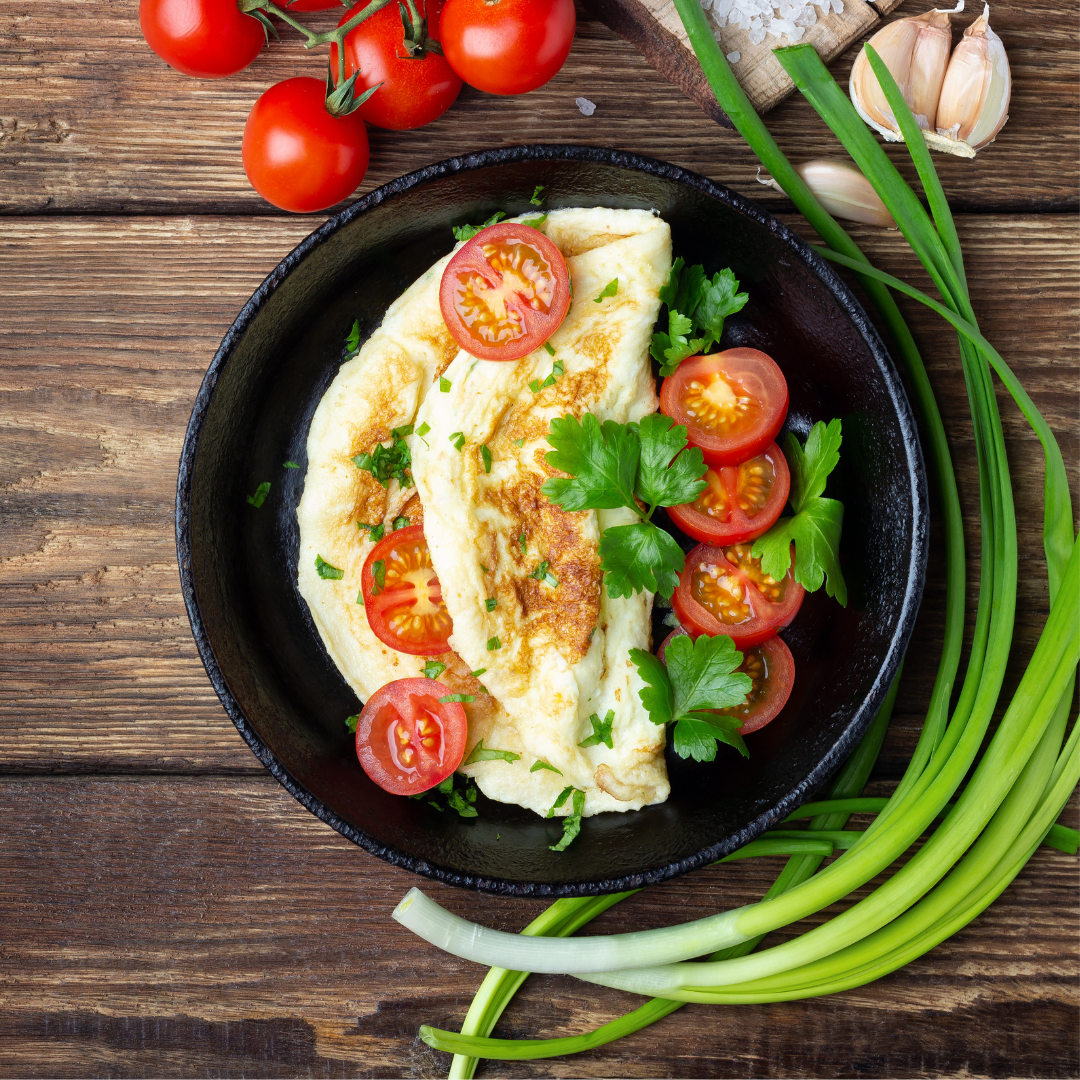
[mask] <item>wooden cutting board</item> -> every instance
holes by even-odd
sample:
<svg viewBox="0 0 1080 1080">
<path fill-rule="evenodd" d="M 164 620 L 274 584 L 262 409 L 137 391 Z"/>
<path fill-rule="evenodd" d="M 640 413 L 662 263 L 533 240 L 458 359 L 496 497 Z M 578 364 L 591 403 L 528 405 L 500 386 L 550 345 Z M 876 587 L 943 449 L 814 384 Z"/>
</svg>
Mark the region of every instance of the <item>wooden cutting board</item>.
<svg viewBox="0 0 1080 1080">
<path fill-rule="evenodd" d="M 730 120 L 719 107 L 693 53 L 673 0 L 582 0 L 586 7 L 618 34 L 634 45 L 654 68 L 679 87 L 711 117 L 729 128 Z M 737 51 L 741 57 L 731 66 L 758 112 L 765 113 L 789 95 L 795 87 L 772 53 L 773 49 L 791 42 L 767 34 L 764 43 L 752 45 L 747 32 L 730 24 L 721 30 L 721 47 L 726 56 Z M 844 0 L 844 12 L 818 16 L 816 24 L 807 29 L 801 41 L 812 43 L 827 63 L 857 40 L 874 32 L 887 14 L 897 8 L 904 0 Z"/>
</svg>

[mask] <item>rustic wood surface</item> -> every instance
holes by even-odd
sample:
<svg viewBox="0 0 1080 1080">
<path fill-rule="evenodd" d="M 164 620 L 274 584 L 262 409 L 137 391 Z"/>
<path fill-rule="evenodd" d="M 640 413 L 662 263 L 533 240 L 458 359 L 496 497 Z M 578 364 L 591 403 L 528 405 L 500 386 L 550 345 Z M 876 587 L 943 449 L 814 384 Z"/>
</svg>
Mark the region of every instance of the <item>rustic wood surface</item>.
<svg viewBox="0 0 1080 1080">
<path fill-rule="evenodd" d="M 247 189 L 238 158 L 244 116 L 269 82 L 319 65 L 291 44 L 263 55 L 246 75 L 219 83 L 196 83 L 171 74 L 141 44 L 132 0 L 0 0 L 0 274 L 0 1076 L 440 1076 L 449 1061 L 414 1038 L 419 1023 L 459 1024 L 481 972 L 421 946 L 387 917 L 414 878 L 362 853 L 301 808 L 263 771 L 221 710 L 197 658 L 179 592 L 171 525 L 176 463 L 193 397 L 220 336 L 263 275 L 322 218 L 280 216 Z M 570 1060 L 488 1066 L 485 1076 L 1077 1076 L 1077 860 L 1043 849 L 994 907 L 949 942 L 878 984 L 830 998 L 759 1008 L 688 1008 L 626 1041 Z M 1075 17 L 1063 5 L 1015 0 L 993 7 L 1017 76 L 1012 119 L 997 144 L 971 164 L 937 158 L 956 207 L 979 318 L 1057 431 L 1077 486 L 1078 120 Z M 756 186 L 750 152 L 585 11 L 568 66 L 546 89 L 518 100 L 470 92 L 436 125 L 407 137 L 376 133 L 366 189 L 397 174 L 468 149 L 536 140 L 616 145 L 691 166 L 784 212 L 783 198 Z M 1021 579 L 1015 654 L 1005 689 L 1014 686 L 1046 610 L 1039 537 L 1041 474 L 1039 448 L 1007 398 L 1000 395 L 1020 514 Z M 597 927 L 628 930 L 757 898 L 779 865 L 773 859 L 700 872 L 646 892 L 603 916 Z M 531 978 L 499 1029 L 520 1036 L 580 1032 L 633 1006 L 637 999 L 559 978 Z M 872 788 L 887 792 L 914 745 L 941 628 L 940 554 L 937 550 L 895 720 Z M 976 477 L 955 341 L 931 315 L 905 305 L 937 390 L 956 457 L 970 536 L 977 532 Z M 430 893 L 460 913 L 509 930 L 521 927 L 540 906 L 428 885 Z M 831 147 L 802 101 L 790 99 L 768 119 L 786 151 L 799 158 Z M 854 231 L 879 266 L 919 281 L 913 259 L 898 235 L 861 228 Z M 578 94 L 598 102 L 591 120 L 575 110 Z M 846 74 L 851 52 L 832 66 Z"/>
</svg>

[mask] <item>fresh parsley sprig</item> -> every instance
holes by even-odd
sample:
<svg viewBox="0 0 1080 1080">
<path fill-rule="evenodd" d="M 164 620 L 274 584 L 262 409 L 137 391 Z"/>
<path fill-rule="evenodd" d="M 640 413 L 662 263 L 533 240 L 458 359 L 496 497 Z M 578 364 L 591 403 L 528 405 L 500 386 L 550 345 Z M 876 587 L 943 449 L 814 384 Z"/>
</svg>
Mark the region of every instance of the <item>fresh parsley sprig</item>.
<svg viewBox="0 0 1080 1080">
<path fill-rule="evenodd" d="M 745 757 L 748 751 L 739 731 L 742 722 L 733 717 L 715 714 L 712 710 L 729 708 L 743 703 L 754 685 L 749 676 L 736 670 L 743 662 L 743 655 L 737 651 L 731 638 L 725 635 L 700 635 L 695 641 L 686 635 L 673 638 L 665 648 L 666 666 L 656 656 L 639 649 L 630 649 L 630 657 L 646 685 L 638 692 L 652 722 L 672 726 L 674 751 L 682 758 L 692 757 L 697 762 L 715 759 L 718 741 L 733 746 Z"/>
<path fill-rule="evenodd" d="M 658 332 L 654 334 L 650 351 L 659 364 L 661 376 L 671 375 L 682 361 L 692 355 L 704 352 L 721 338 L 726 317 L 741 310 L 749 299 L 748 293 L 739 293 L 739 282 L 728 267 L 709 278 L 700 264 L 684 269 L 685 262 L 680 256 L 674 262 L 665 285 L 660 290 L 660 299 L 668 308 L 668 333 Z"/>
<path fill-rule="evenodd" d="M 397 479 L 403 488 L 413 484 L 411 472 L 411 452 L 406 439 L 413 431 L 413 425 L 406 425 L 392 430 L 392 441 L 390 447 L 379 443 L 371 453 L 363 452 L 352 457 L 351 461 L 359 469 L 370 472 L 384 488 L 388 486 L 390 479 Z"/>
<path fill-rule="evenodd" d="M 507 216 L 503 211 L 498 211 L 480 225 L 471 225 L 453 226 L 452 229 L 455 240 L 460 241 L 467 241 L 485 228 L 490 227 Z"/>
<path fill-rule="evenodd" d="M 796 547 L 794 578 L 811 593 L 824 585 L 827 595 L 833 597 L 844 607 L 847 603 L 847 589 L 839 564 L 838 550 L 843 520 L 843 505 L 837 500 L 823 497 L 827 479 L 839 462 L 839 450 L 842 440 L 841 419 L 834 419 L 827 425 L 820 421 L 814 425 L 804 445 L 791 433 L 786 436 L 784 450 L 791 477 L 789 501 L 794 516 L 780 518 L 766 533 L 753 542 L 752 554 L 760 559 L 763 571 L 779 581 L 791 566 L 791 545 Z"/>
<path fill-rule="evenodd" d="M 706 486 L 704 460 L 699 448 L 687 448 L 686 428 L 660 413 L 647 416 L 637 423 L 600 422 L 587 412 L 579 422 L 572 415 L 552 420 L 548 439 L 554 450 L 547 453 L 546 460 L 554 468 L 569 474 L 569 478 L 551 478 L 542 487 L 543 494 L 567 511 L 628 507 L 640 517 L 637 523 L 607 528 L 600 539 L 601 565 L 607 574 L 606 585 L 610 597 L 628 596 L 645 588 L 670 599 L 684 565 L 683 552 L 672 536 L 650 521 L 657 506 L 671 506 L 694 501 Z"/>
</svg>

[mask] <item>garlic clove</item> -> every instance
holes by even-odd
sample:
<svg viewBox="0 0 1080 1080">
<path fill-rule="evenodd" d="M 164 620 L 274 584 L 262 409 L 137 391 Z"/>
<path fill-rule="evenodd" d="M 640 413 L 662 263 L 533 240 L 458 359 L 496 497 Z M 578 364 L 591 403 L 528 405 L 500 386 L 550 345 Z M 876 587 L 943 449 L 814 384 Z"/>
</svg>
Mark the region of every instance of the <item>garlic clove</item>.
<svg viewBox="0 0 1080 1080">
<path fill-rule="evenodd" d="M 870 183 L 854 163 L 839 158 L 822 158 L 809 160 L 795 166 L 796 170 L 825 209 L 838 218 L 895 229 L 895 221 Z M 758 181 L 779 191 L 784 191 L 774 178 L 762 179 L 759 169 Z"/>
<path fill-rule="evenodd" d="M 989 4 L 985 4 L 982 16 L 966 29 L 950 60 L 942 88 L 936 123 L 937 134 L 948 140 L 965 145 L 976 151 L 992 142 L 1007 120 L 1011 96 L 1011 70 L 1003 42 L 989 26 Z"/>
<path fill-rule="evenodd" d="M 869 42 L 891 72 L 921 128 L 934 131 L 939 98 L 948 63 L 951 46 L 951 15 L 963 10 L 964 2 L 959 0 L 958 6 L 951 10 L 933 9 L 920 16 L 897 20 L 878 31 Z M 902 141 L 900 131 L 864 49 L 855 60 L 849 83 L 851 99 L 861 117 L 889 141 Z"/>
</svg>

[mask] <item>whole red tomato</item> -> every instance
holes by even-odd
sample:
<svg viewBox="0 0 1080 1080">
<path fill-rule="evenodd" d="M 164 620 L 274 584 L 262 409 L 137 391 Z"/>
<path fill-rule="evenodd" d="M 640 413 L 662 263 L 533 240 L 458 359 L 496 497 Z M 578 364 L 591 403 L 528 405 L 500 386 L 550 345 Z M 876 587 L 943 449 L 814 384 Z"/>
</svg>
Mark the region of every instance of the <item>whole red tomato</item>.
<svg viewBox="0 0 1080 1080">
<path fill-rule="evenodd" d="M 273 205 L 294 212 L 313 212 L 328 208 L 348 196 L 363 179 L 370 157 L 365 125 L 360 115 L 331 116 L 326 110 L 324 81 L 300 76 L 274 85 L 259 98 L 249 114 L 243 138 L 242 154 L 245 171 L 254 188 Z"/>
<path fill-rule="evenodd" d="M 574 0 L 446 0 L 440 19 L 440 38 L 445 56 L 453 70 L 470 85 L 492 94 L 513 95 L 531 91 L 546 83 L 560 70 L 570 50 L 576 27 Z"/>
<path fill-rule="evenodd" d="M 359 114 L 369 123 L 392 130 L 409 130 L 428 124 L 444 113 L 458 96 L 463 82 L 443 57 L 426 45 L 434 31 L 425 21 L 424 0 L 406 5 L 404 17 L 397 4 L 388 4 L 348 33 L 344 48 L 346 78 L 359 69 L 354 91 L 357 98 L 370 87 L 380 87 L 359 108 Z M 330 58 L 331 70 L 337 79 L 339 66 L 337 45 L 332 44 Z M 366 5 L 366 0 L 361 0 L 339 21 L 341 26 Z"/>
<path fill-rule="evenodd" d="M 264 28 L 255 17 L 239 12 L 236 0 L 140 0 L 139 21 L 145 39 L 155 53 L 173 68 L 189 76 L 207 79 L 227 77 L 246 68 L 260 52 L 265 42 Z"/>
</svg>

